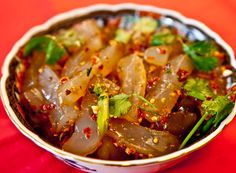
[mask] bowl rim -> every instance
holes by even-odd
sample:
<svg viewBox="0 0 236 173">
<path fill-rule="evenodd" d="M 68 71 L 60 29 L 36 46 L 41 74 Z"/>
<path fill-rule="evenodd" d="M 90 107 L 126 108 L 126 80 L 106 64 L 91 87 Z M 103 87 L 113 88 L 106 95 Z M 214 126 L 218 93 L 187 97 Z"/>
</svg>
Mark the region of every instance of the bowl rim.
<svg viewBox="0 0 236 173">
<path fill-rule="evenodd" d="M 2 68 L 1 89 L 1 98 L 6 111 L 10 119 L 13 123 L 20 131 L 24 135 L 32 141 L 37 145 L 51 153 L 64 159 L 88 163 L 89 164 L 96 164 L 110 166 L 118 166 L 122 167 L 133 166 L 138 166 L 157 163 L 170 161 L 186 155 L 200 148 L 209 142 L 219 134 L 223 130 L 225 126 L 231 122 L 235 115 L 236 111 L 236 103 L 232 111 L 224 121 L 220 125 L 216 130 L 204 138 L 197 142 L 185 148 L 166 155 L 152 158 L 136 160 L 120 161 L 113 161 L 90 158 L 73 154 L 62 150 L 48 143 L 42 139 L 36 134 L 32 132 L 27 128 L 23 125 L 17 117 L 10 105 L 9 99 L 7 95 L 6 86 L 6 81 L 9 76 L 9 66 L 11 61 L 21 46 L 22 46 L 34 35 L 42 31 L 46 31 L 51 26 L 61 21 L 72 18 L 77 17 L 83 16 L 92 12 L 101 11 L 105 11 L 116 12 L 122 10 L 127 10 L 148 11 L 163 15 L 172 16 L 184 23 L 194 26 L 203 30 L 206 34 L 212 38 L 225 49 L 228 54 L 230 58 L 230 62 L 232 66 L 236 67 L 236 62 L 233 50 L 221 37 L 203 23 L 193 19 L 187 18 L 177 11 L 148 5 L 142 5 L 131 3 L 124 3 L 120 4 L 113 5 L 107 4 L 99 4 L 93 5 L 86 7 L 78 8 L 71 10 L 67 12 L 60 13 L 51 18 L 46 22 L 40 25 L 32 27 L 23 37 L 17 41 L 11 50 L 6 57 Z"/>
</svg>

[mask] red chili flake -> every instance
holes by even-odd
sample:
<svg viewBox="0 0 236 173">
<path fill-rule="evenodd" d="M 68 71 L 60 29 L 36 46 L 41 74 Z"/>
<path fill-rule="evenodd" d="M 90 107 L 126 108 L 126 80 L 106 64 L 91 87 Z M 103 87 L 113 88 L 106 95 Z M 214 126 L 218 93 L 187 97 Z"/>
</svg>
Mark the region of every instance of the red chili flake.
<svg viewBox="0 0 236 173">
<path fill-rule="evenodd" d="M 92 59 L 92 64 L 94 65 L 98 63 L 99 59 L 98 56 L 92 56 L 91 61 Z"/>
<path fill-rule="evenodd" d="M 31 109 L 36 112 L 37 110 L 37 106 L 33 105 L 30 105 Z"/>
<path fill-rule="evenodd" d="M 208 76 L 210 75 L 204 72 L 197 72 L 196 76 L 200 78 L 207 79 L 211 79 L 211 76 Z"/>
<path fill-rule="evenodd" d="M 17 103 L 16 106 L 17 104 L 17 108 L 23 118 L 25 119 L 26 116 L 25 113 L 22 108 L 20 104 Z"/>
<path fill-rule="evenodd" d="M 213 79 L 214 77 L 214 79 L 218 77 L 216 76 L 218 76 L 216 71 L 212 71 L 210 74 L 211 79 Z"/>
<path fill-rule="evenodd" d="M 102 65 L 101 65 L 97 68 L 100 70 L 101 70 L 105 67 Z"/>
<path fill-rule="evenodd" d="M 118 26 L 120 23 L 121 17 L 118 17 L 114 18 L 109 18 L 108 21 L 107 25 L 110 27 L 114 27 L 112 26 L 117 27 L 118 27 Z"/>
<path fill-rule="evenodd" d="M 178 35 L 178 31 L 177 28 L 172 28 L 172 33 L 176 35 Z"/>
<path fill-rule="evenodd" d="M 69 79 L 68 77 L 62 77 L 60 80 L 61 85 L 62 84 L 66 83 Z"/>
<path fill-rule="evenodd" d="M 156 77 L 158 76 L 154 77 L 147 81 L 147 88 L 151 88 L 159 79 L 160 81 L 160 77 Z"/>
<path fill-rule="evenodd" d="M 17 77 L 16 82 L 16 86 L 19 92 L 21 93 L 23 90 L 24 75 L 24 74 L 23 70 L 22 72 L 20 72 L 18 73 L 16 79 Z"/>
<path fill-rule="evenodd" d="M 138 51 L 136 52 L 141 52 L 145 50 L 148 46 L 147 47 L 147 43 L 143 43 L 141 44 L 134 44 L 132 49 L 133 49 L 134 52 Z"/>
<path fill-rule="evenodd" d="M 83 133 L 84 133 L 87 139 L 89 139 L 91 136 L 91 131 L 92 133 L 91 128 L 87 127 L 83 129 Z"/>
<path fill-rule="evenodd" d="M 160 123 L 163 125 L 167 122 L 168 118 L 169 117 L 164 115 L 160 117 Z"/>
<path fill-rule="evenodd" d="M 22 47 L 18 52 L 17 55 L 18 58 L 23 59 L 24 57 L 24 52 L 23 54 L 24 51 Z"/>
<path fill-rule="evenodd" d="M 80 97 L 78 101 L 77 99 L 77 105 L 80 109 L 81 108 L 81 104 L 82 104 L 83 97 Z"/>
<path fill-rule="evenodd" d="M 230 65 L 225 65 L 225 69 L 231 70 L 231 72 L 234 68 Z"/>
<path fill-rule="evenodd" d="M 87 46 L 85 49 L 85 52 L 88 52 L 89 50 L 89 48 Z"/>
<path fill-rule="evenodd" d="M 146 60 L 154 60 L 156 58 L 152 56 L 150 56 L 146 58 L 148 59 Z"/>
<path fill-rule="evenodd" d="M 231 102 L 235 102 L 236 98 L 236 94 L 232 94 L 231 96 L 230 94 L 230 100 Z"/>
<path fill-rule="evenodd" d="M 236 85 L 234 85 L 229 89 L 232 91 L 236 91 Z"/>
<path fill-rule="evenodd" d="M 26 70 L 29 66 L 30 68 L 30 63 L 28 59 L 24 59 L 23 61 L 22 59 L 22 63 Z"/>
<path fill-rule="evenodd" d="M 233 93 L 230 95 L 230 99 L 233 103 L 236 99 L 236 85 L 232 86 L 228 91 L 229 93 Z"/>
<path fill-rule="evenodd" d="M 144 11 L 140 11 L 139 14 L 141 16 L 147 16 L 157 19 L 159 19 L 161 15 L 156 13 Z"/>
<path fill-rule="evenodd" d="M 71 91 L 67 89 L 66 88 L 65 94 L 68 95 L 72 92 Z"/>
<path fill-rule="evenodd" d="M 219 89 L 219 85 L 215 80 L 211 80 L 210 83 L 211 88 L 215 90 Z"/>
<path fill-rule="evenodd" d="M 166 54 L 166 49 L 160 47 L 155 49 L 157 50 L 160 54 Z"/>
<path fill-rule="evenodd" d="M 62 67 L 64 66 L 69 57 L 70 56 L 66 55 L 62 57 L 57 63 L 58 64 Z"/>
<path fill-rule="evenodd" d="M 45 104 L 41 105 L 40 110 L 44 111 L 42 112 L 47 112 L 55 108 L 55 105 L 52 103 L 48 103 L 50 104 Z"/>
<path fill-rule="evenodd" d="M 189 74 L 187 71 L 180 69 L 179 69 L 177 73 L 179 82 L 183 82 L 186 81 L 187 78 Z"/>
<path fill-rule="evenodd" d="M 97 114 L 92 113 L 94 114 L 91 115 L 91 119 L 95 121 L 97 121 Z"/>
<path fill-rule="evenodd" d="M 146 112 L 145 112 L 140 109 L 138 109 L 138 117 L 141 118 L 145 118 L 146 116 Z"/>
<path fill-rule="evenodd" d="M 214 56 L 215 56 L 220 59 L 224 59 L 225 56 L 224 53 L 217 51 L 214 52 Z"/>
</svg>

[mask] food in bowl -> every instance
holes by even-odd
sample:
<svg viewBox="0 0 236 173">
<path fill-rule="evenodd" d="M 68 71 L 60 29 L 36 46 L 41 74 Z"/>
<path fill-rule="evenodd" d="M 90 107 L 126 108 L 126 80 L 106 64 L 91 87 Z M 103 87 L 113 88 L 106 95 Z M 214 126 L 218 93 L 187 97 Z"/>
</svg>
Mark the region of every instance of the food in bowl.
<svg viewBox="0 0 236 173">
<path fill-rule="evenodd" d="M 18 52 L 17 57 L 20 62 L 17 68 L 17 81 L 16 85 L 19 97 L 19 107 L 24 118 L 36 132 L 41 137 L 57 147 L 74 154 L 107 160 L 131 160 L 161 156 L 178 150 L 199 140 L 216 129 L 232 110 L 235 99 L 235 87 L 229 88 L 233 68 L 230 64 L 228 55 L 223 48 L 211 39 L 195 40 L 181 34 L 177 28 L 168 26 L 161 22 L 160 15 L 143 12 L 138 12 L 132 15 L 101 16 L 82 20 L 68 27 L 61 28 L 51 32 L 38 35 L 30 39 Z"/>
</svg>

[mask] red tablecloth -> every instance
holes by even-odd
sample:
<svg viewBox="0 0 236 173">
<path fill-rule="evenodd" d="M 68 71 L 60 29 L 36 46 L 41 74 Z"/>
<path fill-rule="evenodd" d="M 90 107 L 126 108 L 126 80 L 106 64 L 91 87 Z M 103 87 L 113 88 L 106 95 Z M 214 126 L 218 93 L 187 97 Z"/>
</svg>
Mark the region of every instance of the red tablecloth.
<svg viewBox="0 0 236 173">
<path fill-rule="evenodd" d="M 55 14 L 78 7 L 86 6 L 101 2 L 98 0 L 87 0 L 85 1 L 79 0 L 0 0 L 0 67 L 5 57 L 15 42 L 31 27 L 44 22 Z M 58 160 L 52 155 L 37 146 L 21 134 L 9 120 L 3 108 L 2 103 L 0 103 L 0 172 L 15 173 L 50 173 L 55 172 L 59 173 L 70 172 L 80 172 Z M 235 31 L 236 19 L 236 0 L 177 0 L 137 0 L 132 2 L 144 4 L 148 4 L 177 10 L 188 17 L 197 19 L 205 23 L 219 34 L 236 50 L 236 35 Z M 218 137 L 207 146 L 191 155 L 191 157 L 179 164 L 163 172 L 164 173 L 189 173 L 230 172 L 235 172 L 236 168 L 236 118 Z M 116 3 L 129 2 L 124 0 L 107 0 L 102 3 Z"/>
</svg>

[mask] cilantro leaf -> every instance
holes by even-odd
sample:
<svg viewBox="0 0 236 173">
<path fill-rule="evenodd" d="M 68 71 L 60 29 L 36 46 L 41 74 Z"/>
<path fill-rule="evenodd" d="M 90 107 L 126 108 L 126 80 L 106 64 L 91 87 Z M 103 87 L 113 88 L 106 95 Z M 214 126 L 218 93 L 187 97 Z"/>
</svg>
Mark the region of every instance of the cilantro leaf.
<svg viewBox="0 0 236 173">
<path fill-rule="evenodd" d="M 94 85 L 94 87 L 93 92 L 98 96 L 104 92 L 104 90 L 102 88 L 101 84 L 97 83 Z"/>
<path fill-rule="evenodd" d="M 191 58 L 195 67 L 199 70 L 201 70 L 207 72 L 212 70 L 217 66 L 218 62 L 218 58 L 212 56 L 213 53 L 216 49 L 216 47 L 212 44 L 210 42 L 204 41 L 198 41 L 200 42 L 196 42 L 189 45 L 183 44 L 183 49 L 186 54 Z"/>
<path fill-rule="evenodd" d="M 98 99 L 98 108 L 99 112 L 98 110 L 97 121 L 98 129 L 100 134 L 104 134 L 108 128 L 109 114 L 109 97 L 107 93 L 101 93 Z"/>
<path fill-rule="evenodd" d="M 224 119 L 231 111 L 233 107 L 233 103 L 228 99 L 228 95 L 224 96 L 218 96 L 215 98 L 211 100 L 207 100 L 203 101 L 202 105 L 201 105 L 204 110 L 204 114 L 203 115 L 197 123 L 185 138 L 184 140 L 181 144 L 179 149 L 182 149 L 187 143 L 194 134 L 204 121 L 208 115 L 212 115 L 210 116 L 215 117 L 213 123 L 215 128 L 216 126 L 217 128 L 218 123 Z M 209 122 L 208 124 L 209 126 L 213 124 Z M 207 127 L 208 129 L 211 127 Z M 212 121 L 211 118 L 210 120 Z"/>
<path fill-rule="evenodd" d="M 217 49 L 213 44 L 208 41 L 200 41 L 196 42 L 192 44 L 188 47 L 190 47 L 190 49 L 194 50 L 194 51 L 197 55 L 204 56 L 210 56 L 213 52 L 217 50 Z"/>
<path fill-rule="evenodd" d="M 132 31 L 127 31 L 123 29 L 117 29 L 115 33 L 115 40 L 122 43 L 128 43 L 131 37 Z"/>
<path fill-rule="evenodd" d="M 123 94 L 119 94 L 114 96 L 109 99 L 109 97 L 108 93 L 104 90 L 102 88 L 101 84 L 97 83 L 96 83 L 94 87 L 93 91 L 98 97 L 98 110 L 97 121 L 98 127 L 100 134 L 104 134 L 108 127 L 108 124 L 109 118 L 114 117 L 119 117 L 122 115 L 127 113 L 131 107 L 131 103 L 128 101 L 129 97 L 129 95 Z"/>
<path fill-rule="evenodd" d="M 141 17 L 141 18 L 137 20 L 134 24 L 133 29 L 135 31 L 137 31 L 148 34 L 154 32 L 156 29 L 158 25 L 158 23 L 156 19 L 149 17 Z"/>
<path fill-rule="evenodd" d="M 151 44 L 153 46 L 166 45 L 171 44 L 176 40 L 176 36 L 174 34 L 170 33 L 159 33 L 157 34 L 152 37 Z"/>
<path fill-rule="evenodd" d="M 36 37 L 31 39 L 26 45 L 24 49 L 24 56 L 28 56 L 29 55 L 35 50 L 40 51 L 44 51 L 46 54 L 46 63 L 50 64 L 54 64 L 59 60 L 62 58 L 62 57 L 66 52 L 64 48 L 56 42 L 56 41 L 52 36 L 46 35 L 44 36 Z"/>
<path fill-rule="evenodd" d="M 189 78 L 186 82 L 185 86 L 184 84 L 184 89 L 187 91 L 187 95 L 194 97 L 200 100 L 206 100 L 206 98 L 210 97 L 214 97 L 214 94 L 209 87 L 209 82 L 203 79 L 197 78 Z"/>
<path fill-rule="evenodd" d="M 119 94 L 117 95 L 116 95 L 110 98 L 109 103 L 109 107 L 110 117 L 119 117 L 124 114 L 125 114 L 130 110 L 131 106 L 131 104 L 129 100 L 128 102 L 129 96 L 130 95 L 123 94 Z"/>
<path fill-rule="evenodd" d="M 202 104 L 203 109 L 211 115 L 216 117 L 215 118 L 214 123 L 218 122 L 221 117 L 221 115 L 225 113 L 226 112 L 230 112 L 232 109 L 233 104 L 228 98 L 228 96 L 217 96 L 215 99 L 211 100 L 205 100 Z"/>
</svg>

